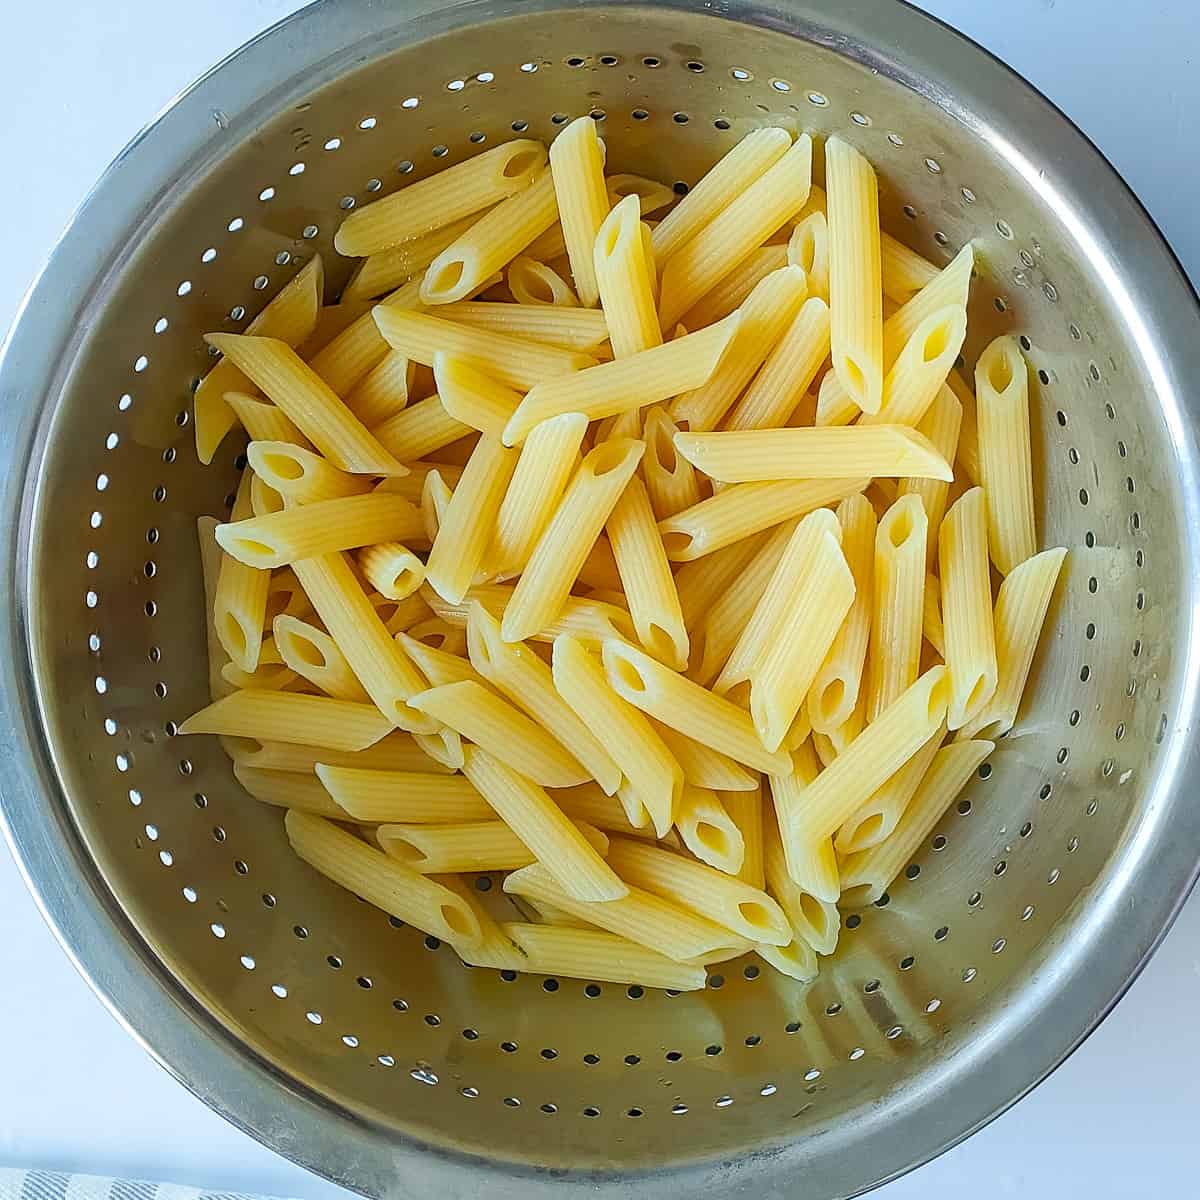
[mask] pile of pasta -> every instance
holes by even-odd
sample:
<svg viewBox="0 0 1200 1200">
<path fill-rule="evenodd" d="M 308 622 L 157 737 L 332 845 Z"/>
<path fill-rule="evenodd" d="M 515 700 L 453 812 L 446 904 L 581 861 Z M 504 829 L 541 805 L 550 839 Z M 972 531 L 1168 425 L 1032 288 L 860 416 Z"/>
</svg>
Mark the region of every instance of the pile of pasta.
<svg viewBox="0 0 1200 1200">
<path fill-rule="evenodd" d="M 653 180 L 605 173 L 605 149 L 590 118 L 579 118 L 552 141 L 513 140 L 349 214 L 334 239 L 337 252 L 361 259 L 338 304 L 324 305 L 321 260 L 312 260 L 242 333 L 207 337 L 221 357 L 195 394 L 197 451 L 206 463 L 236 424 L 248 435 L 247 464 L 228 521 L 202 518 L 213 701 L 181 730 L 221 736 L 247 793 L 285 809 L 290 845 L 317 871 L 401 920 L 449 943 L 469 965 L 679 989 L 703 987 L 707 965 L 750 952 L 801 981 L 837 946 L 841 910 L 877 901 L 1016 717 L 1065 550 L 1037 551 L 1026 364 L 1013 338 L 998 338 L 979 356 L 972 389 L 955 368 L 965 336 L 973 254 L 969 244 L 941 270 L 879 230 L 877 177 L 863 154 L 837 136 L 824 143 L 824 189 L 812 183 L 812 138 L 766 127 L 745 136 L 681 199 Z M 506 873 L 487 901 L 473 884 L 482 872 Z"/>
</svg>

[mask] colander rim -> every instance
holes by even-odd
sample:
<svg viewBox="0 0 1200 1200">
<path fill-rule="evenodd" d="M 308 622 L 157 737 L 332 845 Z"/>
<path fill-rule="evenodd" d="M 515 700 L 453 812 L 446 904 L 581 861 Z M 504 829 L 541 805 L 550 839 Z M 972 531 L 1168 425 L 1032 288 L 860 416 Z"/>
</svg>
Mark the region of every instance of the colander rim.
<svg viewBox="0 0 1200 1200">
<path fill-rule="evenodd" d="M 80 206 L 24 300 L 0 353 L 0 393 L 7 401 L 0 462 L 7 483 L 0 528 L 7 555 L 0 593 L 7 619 L 0 623 L 0 734 L 0 825 L 38 907 L 73 963 L 112 1014 L 148 1052 L 207 1105 L 275 1151 L 328 1179 L 368 1195 L 413 1193 L 432 1185 L 457 1195 L 454 1169 L 466 1163 L 489 1171 L 490 1194 L 504 1197 L 607 1184 L 652 1196 L 753 1185 L 767 1196 L 787 1194 L 799 1170 L 814 1194 L 858 1195 L 932 1159 L 993 1119 L 1059 1066 L 1121 998 L 1169 929 L 1200 872 L 1195 853 L 1200 814 L 1186 805 L 1187 783 L 1200 772 L 1200 748 L 1190 750 L 1185 734 L 1194 723 L 1200 673 L 1196 626 L 1190 628 L 1172 706 L 1177 716 L 1146 812 L 1097 881 L 1083 936 L 1050 938 L 1038 980 L 1013 997 L 1003 1019 L 935 1080 L 925 1071 L 880 1103 L 797 1142 L 733 1159 L 647 1173 L 544 1175 L 536 1168 L 488 1161 L 375 1129 L 254 1057 L 175 980 L 144 943 L 101 878 L 69 816 L 46 740 L 28 646 L 29 523 L 47 421 L 87 308 L 102 292 L 124 238 L 162 210 L 169 187 L 221 152 L 211 113 L 220 108 L 233 127 L 333 78 L 365 43 L 390 46 L 515 11 L 491 0 L 408 0 L 384 9 L 368 0 L 317 0 L 258 35 L 178 95 L 116 158 Z M 1151 362 L 1175 448 L 1188 589 L 1200 575 L 1198 454 L 1185 382 L 1200 376 L 1200 305 L 1186 275 L 1153 220 L 1099 149 L 1035 87 L 971 39 L 901 0 L 843 0 L 832 14 L 821 0 L 728 1 L 711 19 L 749 22 L 830 44 L 899 78 L 982 136 L 1001 137 L 1028 165 L 1039 149 L 1075 173 L 1056 188 L 1069 215 L 1104 215 L 1098 228 L 1120 230 L 1126 306 L 1147 314 L 1139 347 Z M 1130 909 L 1122 902 L 1134 876 L 1154 879 L 1156 890 Z M 973 116 L 1003 94 L 1008 113 L 983 128 Z M 637 9 L 639 0 L 582 0 L 594 7 Z M 563 0 L 530 0 L 521 11 L 553 11 Z M 654 7 L 694 11 L 687 0 L 661 0 Z"/>
</svg>

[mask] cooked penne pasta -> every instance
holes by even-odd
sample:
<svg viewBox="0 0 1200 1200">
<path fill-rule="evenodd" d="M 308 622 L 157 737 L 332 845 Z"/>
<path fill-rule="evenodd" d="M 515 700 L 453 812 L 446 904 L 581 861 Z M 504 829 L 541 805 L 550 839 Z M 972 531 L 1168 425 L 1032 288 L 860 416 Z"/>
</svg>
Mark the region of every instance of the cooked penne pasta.
<svg viewBox="0 0 1200 1200">
<path fill-rule="evenodd" d="M 699 990 L 705 986 L 706 974 L 703 967 L 676 962 L 653 950 L 625 938 L 604 931 L 543 924 L 505 923 L 501 928 L 525 955 L 524 970 L 558 977 L 590 979 L 619 984 L 635 984 L 681 991 Z"/>
<path fill-rule="evenodd" d="M 216 700 L 233 690 L 221 674 L 222 668 L 230 661 L 216 630 L 216 608 L 215 601 L 217 584 L 224 555 L 215 538 L 216 518 L 202 516 L 197 519 L 197 534 L 200 552 L 204 591 L 206 622 L 206 641 L 208 664 L 210 700 Z M 271 599 L 268 593 L 268 608 Z"/>
<path fill-rule="evenodd" d="M 754 251 L 695 304 L 683 317 L 682 325 L 687 328 L 697 330 L 723 319 L 742 305 L 761 281 L 776 271 L 786 268 L 789 264 L 786 245 L 766 245 Z"/>
<path fill-rule="evenodd" d="M 1015 338 L 1008 336 L 993 340 L 979 357 L 975 373 L 980 481 L 984 489 L 992 561 L 1004 576 L 1036 552 L 1036 541 L 1030 439 L 1028 368 Z"/>
<path fill-rule="evenodd" d="M 473 366 L 467 359 L 439 353 L 435 357 L 434 374 L 441 402 L 451 417 L 492 437 L 499 437 L 521 399 L 520 393 L 494 381 L 489 375 Z"/>
<path fill-rule="evenodd" d="M 651 724 L 684 771 L 685 782 L 693 786 L 715 790 L 729 795 L 757 790 L 758 785 L 757 774 L 741 766 L 730 757 L 673 729 L 664 723 L 652 719 Z"/>
<path fill-rule="evenodd" d="M 372 254 L 362 260 L 342 293 L 341 300 L 343 304 L 357 300 L 368 300 L 378 297 L 423 274 L 436 257 L 482 218 L 477 211 L 454 222 Z"/>
<path fill-rule="evenodd" d="M 831 368 L 825 372 L 818 388 L 818 398 L 814 416 L 814 425 L 821 427 L 833 427 L 849 425 L 859 417 L 861 411 L 842 385 L 835 371 Z"/>
<path fill-rule="evenodd" d="M 439 525 L 426 566 L 425 576 L 433 590 L 451 602 L 461 602 L 480 570 L 491 538 L 499 508 L 516 465 L 517 453 L 508 449 L 494 436 L 484 435 L 473 452 L 447 506 L 439 518 Z"/>
<path fill-rule="evenodd" d="M 473 942 L 480 938 L 479 924 L 472 909 L 455 893 L 400 864 L 352 834 L 319 817 L 291 810 L 284 821 L 287 835 L 294 852 L 315 869 L 341 886 L 408 924 L 451 942 Z"/>
<path fill-rule="evenodd" d="M 883 399 L 881 256 L 876 173 L 864 156 L 841 137 L 827 138 L 825 150 L 829 260 L 830 331 L 833 368 L 844 389 L 864 413 L 879 413 Z"/>
<path fill-rule="evenodd" d="M 807 199 L 811 183 L 812 141 L 808 133 L 801 133 L 792 146 L 691 238 L 665 260 L 661 275 L 660 325 L 671 329 L 693 305 L 761 245 L 766 238 L 797 213 Z"/>
<path fill-rule="evenodd" d="M 415 364 L 396 351 L 389 351 L 376 367 L 370 370 L 346 397 L 346 405 L 365 426 L 372 429 L 405 408 L 409 400 L 410 385 L 415 373 Z"/>
<path fill-rule="evenodd" d="M 277 405 L 239 392 L 226 392 L 225 397 L 226 402 L 236 415 L 252 441 L 265 441 L 284 442 L 310 449 L 309 441 Z"/>
<path fill-rule="evenodd" d="M 847 496 L 864 490 L 870 480 L 858 479 L 783 481 L 734 485 L 659 523 L 669 560 L 683 562 L 699 558 L 761 531 L 829 504 L 835 504 Z"/>
<path fill-rule="evenodd" d="M 385 824 L 378 827 L 376 835 L 380 848 L 387 854 L 411 869 L 425 875 L 445 873 L 517 870 L 537 859 L 504 821 L 494 819 L 477 822 L 421 825 Z"/>
<path fill-rule="evenodd" d="M 589 117 L 580 117 L 566 125 L 555 138 L 550 147 L 550 164 L 563 238 L 577 292 L 583 307 L 595 307 L 599 294 L 593 259 L 593 248 L 600 228 L 609 211 L 609 199 L 604 177 L 604 151 L 596 130 L 596 123 Z"/>
<path fill-rule="evenodd" d="M 995 637 L 998 668 L 997 684 L 992 697 L 980 712 L 960 729 L 959 738 L 972 738 L 983 735 L 995 738 L 1009 731 L 1015 722 L 1036 649 L 1066 552 L 1063 548 L 1054 548 L 1026 559 L 1009 573 L 1000 588 L 994 614 Z"/>
<path fill-rule="evenodd" d="M 353 819 L 366 824 L 399 823 L 410 824 L 485 821 L 495 816 L 493 810 L 468 780 L 459 775 L 437 773 L 437 765 L 425 759 L 425 766 L 410 770 L 366 768 L 332 764 L 318 758 L 315 768 L 316 776 L 333 800 Z"/>
<path fill-rule="evenodd" d="M 178 727 L 181 734 L 206 733 L 351 751 L 363 751 L 393 730 L 393 723 L 372 705 L 290 692 L 243 690 L 234 692 L 214 702 L 187 719 Z"/>
<path fill-rule="evenodd" d="M 792 429 L 747 427 L 737 432 L 679 433 L 675 439 L 676 449 L 708 477 L 728 483 L 789 479 L 843 478 L 854 475 L 951 480 L 953 469 L 924 435 L 902 424 Z"/>
<path fill-rule="evenodd" d="M 792 936 L 808 945 L 816 954 L 831 955 L 836 947 L 840 926 L 840 917 L 835 904 L 820 900 L 797 885 L 789 874 L 777 823 L 772 820 L 767 822 L 765 837 L 764 862 L 768 893 L 777 903 L 785 915 Z"/>
<path fill-rule="evenodd" d="M 266 516 L 233 520 L 217 527 L 216 536 L 226 553 L 248 566 L 267 569 L 293 564 L 297 560 L 392 540 L 405 541 L 422 536 L 423 530 L 419 511 L 401 496 L 384 493 L 371 493 L 341 497 L 292 507 Z"/>
<path fill-rule="evenodd" d="M 272 627 L 276 645 L 285 664 L 300 677 L 308 680 L 327 695 L 340 699 L 367 702 L 369 698 L 337 644 L 326 632 L 309 623 L 294 616 L 281 615 L 275 619 Z"/>
<path fill-rule="evenodd" d="M 465 964 L 500 970 L 522 971 L 528 969 L 528 956 L 516 946 L 502 927 L 486 908 L 478 892 L 463 876 L 454 873 L 430 876 L 432 882 L 439 883 L 461 899 L 474 914 L 480 926 L 480 939 L 468 943 L 458 940 L 450 943 L 455 952 Z"/>
<path fill-rule="evenodd" d="M 785 947 L 776 947 L 765 945 L 755 947 L 756 954 L 781 974 L 801 982 L 808 982 L 816 978 L 819 972 L 816 954 L 804 939 L 796 938 Z"/>
<path fill-rule="evenodd" d="M 349 816 L 331 797 L 314 775 L 286 771 L 258 768 L 235 762 L 233 768 L 235 778 L 252 798 L 272 806 L 295 810 L 335 820 L 348 820 Z"/>
<path fill-rule="evenodd" d="M 615 358 L 622 358 L 661 344 L 662 336 L 656 309 L 654 289 L 654 259 L 644 242 L 638 199 L 630 195 L 614 207 L 599 228 L 594 247 L 594 272 Z"/>
<path fill-rule="evenodd" d="M 936 653 L 944 660 L 945 654 L 944 629 L 941 614 L 940 584 L 936 577 L 931 574 L 926 576 L 923 616 L 923 636 Z"/>
<path fill-rule="evenodd" d="M 451 445 L 459 439 L 473 432 L 471 427 L 451 416 L 437 394 L 410 405 L 380 424 L 374 431 L 381 444 L 399 459 L 418 458 Z"/>
<path fill-rule="evenodd" d="M 229 551 L 220 532 L 230 526 L 218 524 L 213 530 L 214 538 L 223 551 L 217 576 L 212 608 L 215 633 L 225 653 L 234 666 L 245 672 L 253 672 L 259 663 L 271 574 L 259 564 L 247 563 Z M 240 481 L 231 513 L 231 523 L 253 522 L 251 496 L 252 474 L 244 471 Z"/>
<path fill-rule="evenodd" d="M 994 743 L 984 740 L 967 740 L 942 747 L 934 757 L 928 772 L 892 834 L 877 845 L 849 856 L 842 865 L 842 879 L 845 890 L 841 902 L 848 907 L 860 907 L 878 900 L 936 825 L 946 809 L 994 748 Z"/>
<path fill-rule="evenodd" d="M 430 683 L 433 687 L 470 680 L 480 683 L 486 682 L 466 658 L 418 640 L 405 632 L 395 634 L 397 642 Z"/>
<path fill-rule="evenodd" d="M 557 618 L 529 640 L 550 643 L 562 633 L 579 639 L 586 645 L 597 649 L 604 639 L 614 637 L 635 640 L 636 634 L 627 611 L 610 603 L 584 598 L 569 596 Z M 513 587 L 506 585 L 483 585 L 472 589 L 459 605 L 448 604 L 430 589 L 421 593 L 441 619 L 451 625 L 465 630 L 471 604 L 477 602 L 498 620 L 502 617 L 513 593 Z"/>
<path fill-rule="evenodd" d="M 555 379 L 531 388 L 507 426 L 504 436 L 506 444 L 519 445 L 537 423 L 565 412 L 582 412 L 590 421 L 658 403 L 704 383 L 718 365 L 738 327 L 736 315 L 715 326 L 612 362 L 592 366 L 567 378 Z"/>
<path fill-rule="evenodd" d="M 345 217 L 333 241 L 338 253 L 349 256 L 368 256 L 417 238 L 484 209 L 530 186 L 546 163 L 546 148 L 538 141 L 518 138 L 410 185 Z"/>
<path fill-rule="evenodd" d="M 458 324 L 524 339 L 564 350 L 591 353 L 598 350 L 609 336 L 605 315 L 600 310 L 524 303 L 462 302 L 441 309 L 438 314 Z"/>
<path fill-rule="evenodd" d="M 657 835 L 662 838 L 674 823 L 684 786 L 683 770 L 645 716 L 610 687 L 602 664 L 587 651 L 581 641 L 562 634 L 553 642 L 552 675 L 557 691 L 610 755 L 630 784 L 653 821 Z"/>
<path fill-rule="evenodd" d="M 887 233 L 880 233 L 881 283 L 883 294 L 894 303 L 903 305 L 937 276 L 938 268 L 923 257 Z"/>
<path fill-rule="evenodd" d="M 956 369 L 950 369 L 946 382 L 962 406 L 962 412 L 956 466 L 961 467 L 963 475 L 973 484 L 979 485 L 982 480 L 979 456 L 977 410 L 976 397 Z"/>
<path fill-rule="evenodd" d="M 416 592 L 425 580 L 425 564 L 409 549 L 398 542 L 392 541 L 372 545 L 361 550 L 357 557 L 358 564 L 364 575 L 376 590 L 389 599 L 398 601 L 406 598 Z"/>
<path fill-rule="evenodd" d="M 972 488 L 950 507 L 942 523 L 939 536 L 939 561 L 946 660 L 951 682 L 951 696 L 948 715 L 948 726 L 953 731 L 965 725 L 983 709 L 995 692 L 998 672 L 989 574 L 985 494 L 982 488 Z"/>
<path fill-rule="evenodd" d="M 713 605 L 724 597 L 760 548 L 767 535 L 753 535 L 703 558 L 682 564 L 676 569 L 674 578 L 685 623 L 692 631 L 703 625 Z M 693 647 L 693 660 L 697 659 Z"/>
<path fill-rule="evenodd" d="M 877 521 L 871 505 L 860 493 L 843 499 L 837 510 L 842 551 L 853 578 L 855 591 L 852 604 L 809 690 L 807 708 L 809 728 L 828 735 L 848 720 L 857 705 L 862 687 L 871 627 L 874 592 L 874 565 Z"/>
<path fill-rule="evenodd" d="M 968 242 L 949 264 L 934 276 L 910 299 L 885 320 L 883 327 L 884 363 L 888 370 L 916 331 L 928 317 L 947 307 L 966 310 L 968 301 L 970 280 L 974 266 L 974 249 Z"/>
<path fill-rule="evenodd" d="M 655 405 L 647 414 L 642 435 L 646 447 L 641 466 L 646 488 L 655 518 L 661 520 L 699 502 L 701 495 L 700 484 L 692 464 L 676 453 L 673 440 L 678 428 L 663 408 Z"/>
<path fill-rule="evenodd" d="M 509 289 L 517 303 L 528 306 L 579 307 L 579 300 L 569 285 L 550 265 L 523 254 L 514 259 L 507 269 L 506 279 Z"/>
<path fill-rule="evenodd" d="M 253 473 L 251 480 L 251 508 L 254 516 L 262 516 L 281 511 L 284 507 L 284 500 L 281 494 L 263 480 L 257 473 Z"/>
<path fill-rule="evenodd" d="M 899 424 L 916 426 L 930 407 L 960 351 L 966 332 L 966 312 L 960 307 L 948 306 L 934 312 L 920 323 L 888 371 L 884 381 L 882 406 L 877 413 L 863 415 L 862 424 Z"/>
<path fill-rule="evenodd" d="M 497 813 L 536 857 L 538 863 L 570 899 L 588 902 L 610 902 L 626 896 L 629 890 L 579 829 L 536 784 L 479 746 L 466 749 L 464 773 Z"/>
<path fill-rule="evenodd" d="M 342 471 L 317 454 L 289 442 L 255 440 L 248 444 L 246 454 L 255 474 L 280 495 L 286 504 L 305 504 L 365 493 L 373 489 L 370 479 Z"/>
<path fill-rule="evenodd" d="M 765 886 L 764 863 L 764 830 L 762 798 L 757 784 L 750 791 L 734 791 L 723 793 L 719 797 L 728 817 L 737 828 L 742 838 L 744 851 L 742 865 L 737 874 L 738 880 L 761 891 Z"/>
<path fill-rule="evenodd" d="M 505 610 L 501 625 L 505 641 L 521 641 L 542 631 L 559 616 L 586 557 L 641 459 L 644 447 L 640 441 L 624 439 L 604 443 L 586 455 L 532 551 Z"/>
<path fill-rule="evenodd" d="M 483 215 L 432 260 L 422 279 L 420 294 L 423 305 L 444 305 L 466 299 L 555 223 L 558 216 L 554 183 L 549 170 L 544 170 L 525 188 L 507 197 Z"/>
<path fill-rule="evenodd" d="M 713 791 L 685 785 L 676 819 L 676 829 L 685 847 L 696 857 L 721 873 L 736 877 L 744 861 L 745 848 L 740 830 L 729 817 L 719 797 Z"/>
<path fill-rule="evenodd" d="M 312 774 L 317 763 L 368 769 L 426 772 L 440 772 L 442 768 L 421 751 L 410 734 L 395 731 L 364 750 L 345 752 L 321 747 L 245 738 L 222 738 L 234 762 L 258 768 Z"/>
<path fill-rule="evenodd" d="M 385 475 L 404 474 L 404 469 L 358 420 L 325 382 L 284 342 L 266 337 L 226 334 L 208 334 L 206 340 L 219 349 L 275 403 L 333 465 L 350 472 Z"/>
<path fill-rule="evenodd" d="M 920 497 L 909 495 L 897 500 L 878 523 L 874 555 L 874 583 L 865 717 L 872 721 L 915 681 L 919 672 L 923 632 L 927 521 Z"/>
<path fill-rule="evenodd" d="M 828 305 L 829 297 L 829 242 L 827 218 L 823 212 L 814 212 L 797 222 L 793 229 L 787 248 L 787 261 L 804 270 L 808 281 L 809 295 L 824 300 Z"/>
<path fill-rule="evenodd" d="M 949 387 L 944 384 L 916 428 L 927 439 L 942 459 L 952 464 L 956 457 L 963 407 Z M 943 480 L 926 477 L 903 479 L 900 483 L 898 495 L 915 495 L 920 498 L 925 511 L 928 527 L 926 554 L 926 567 L 933 567 L 936 556 L 938 534 L 949 496 L 949 483 Z"/>
<path fill-rule="evenodd" d="M 606 794 L 597 783 L 586 783 L 573 788 L 556 790 L 551 798 L 575 822 L 585 822 L 602 830 L 620 833 L 627 836 L 653 840 L 655 835 L 648 819 L 645 826 L 636 826 L 630 821 L 623 804 L 615 795 Z"/>
</svg>

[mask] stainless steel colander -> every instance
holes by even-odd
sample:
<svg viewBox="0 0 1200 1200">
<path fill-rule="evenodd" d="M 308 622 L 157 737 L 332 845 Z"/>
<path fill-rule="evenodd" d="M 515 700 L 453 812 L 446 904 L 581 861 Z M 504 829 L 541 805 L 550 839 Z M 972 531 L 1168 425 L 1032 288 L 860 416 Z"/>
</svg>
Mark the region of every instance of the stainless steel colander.
<svg viewBox="0 0 1200 1200">
<path fill-rule="evenodd" d="M 282 1153 L 368 1195 L 505 1196 L 582 1193 L 847 1196 L 922 1162 L 995 1115 L 1059 1063 L 1115 1002 L 1168 925 L 1196 875 L 1200 809 L 1194 801 L 1200 491 L 1191 389 L 1200 375 L 1200 323 L 1193 294 L 1148 218 L 1100 156 L 1055 109 L 985 53 L 916 11 L 885 0 L 728 0 L 708 11 L 680 0 L 655 4 L 345 0 L 314 5 L 250 44 L 185 94 L 118 159 L 80 212 L 27 302 L 2 359 L 4 539 L 0 783 L 11 842 L 47 915 L 80 968 L 144 1044 L 207 1103 Z M 1019 334 L 1035 374 L 1042 541 L 1072 548 L 1025 716 L 879 906 L 847 920 L 838 954 L 815 984 L 805 987 L 739 961 L 719 966 L 702 994 L 678 995 L 465 969 L 454 954 L 320 880 L 287 851 L 278 815 L 247 800 L 215 743 L 175 737 L 176 723 L 207 699 L 196 514 L 220 510 L 236 476 L 234 443 L 206 470 L 194 460 L 189 394 L 210 361 L 200 334 L 239 328 L 318 249 L 340 283 L 331 238 L 346 210 L 520 132 L 550 140 L 559 124 L 586 111 L 603 123 L 611 165 L 686 185 L 751 126 L 768 121 L 851 137 L 878 166 L 887 226 L 940 263 L 970 237 L 978 249 L 967 359 L 999 331 Z"/>
</svg>

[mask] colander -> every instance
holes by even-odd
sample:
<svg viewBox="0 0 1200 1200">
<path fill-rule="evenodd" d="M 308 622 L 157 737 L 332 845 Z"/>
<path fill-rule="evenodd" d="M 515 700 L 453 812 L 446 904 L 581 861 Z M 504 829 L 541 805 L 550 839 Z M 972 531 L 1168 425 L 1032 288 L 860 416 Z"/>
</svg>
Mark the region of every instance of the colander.
<svg viewBox="0 0 1200 1200">
<path fill-rule="evenodd" d="M 986 1122 L 1058 1064 L 1116 1001 L 1167 928 L 1196 875 L 1200 807 L 1194 802 L 1200 492 L 1191 390 L 1200 376 L 1200 323 L 1192 291 L 1149 219 L 1096 150 L 1043 98 L 977 47 L 913 9 L 885 0 L 724 0 L 720 5 L 339 0 L 307 8 L 248 45 L 183 95 L 119 157 L 81 210 L 28 299 L 3 355 L 3 697 L 0 778 L 10 840 L 47 917 L 86 977 L 146 1047 L 208 1104 L 280 1152 L 368 1196 L 704 1195 L 833 1197 L 856 1193 L 922 1162 Z M 241 446 L 227 443 L 211 470 L 195 462 L 190 394 L 210 362 L 201 333 L 239 329 L 318 250 L 336 288 L 346 276 L 331 239 L 346 211 L 518 133 L 549 141 L 563 122 L 588 111 L 602 126 L 612 170 L 646 173 L 683 189 L 748 129 L 767 121 L 850 138 L 877 164 L 885 226 L 939 263 L 972 238 L 978 250 L 966 363 L 997 333 L 1017 334 L 1032 366 L 1042 542 L 1072 550 L 1021 721 L 880 903 L 845 919 L 839 952 L 808 987 L 739 960 L 714 968 L 704 992 L 682 995 L 465 968 L 452 952 L 319 879 L 287 850 L 278 813 L 247 800 L 214 739 L 176 737 L 177 723 L 207 700 L 197 514 L 224 511 Z"/>
</svg>

